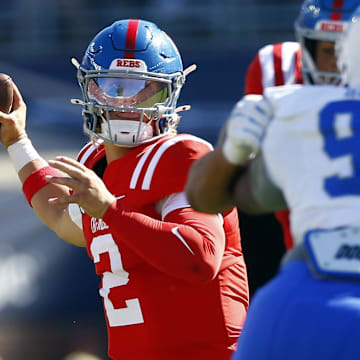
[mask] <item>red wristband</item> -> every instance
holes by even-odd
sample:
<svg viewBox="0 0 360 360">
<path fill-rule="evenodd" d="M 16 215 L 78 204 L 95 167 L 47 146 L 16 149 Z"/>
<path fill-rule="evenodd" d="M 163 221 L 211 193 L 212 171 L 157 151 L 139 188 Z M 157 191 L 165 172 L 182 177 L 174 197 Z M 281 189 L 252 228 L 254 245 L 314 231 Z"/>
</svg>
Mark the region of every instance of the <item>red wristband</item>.
<svg viewBox="0 0 360 360">
<path fill-rule="evenodd" d="M 57 170 L 49 166 L 36 170 L 24 181 L 23 186 L 23 191 L 28 202 L 32 208 L 31 200 L 35 193 L 36 193 L 42 188 L 49 184 L 47 180 L 46 181 L 46 176 L 49 175 L 57 177 L 63 177 L 63 175 Z"/>
</svg>

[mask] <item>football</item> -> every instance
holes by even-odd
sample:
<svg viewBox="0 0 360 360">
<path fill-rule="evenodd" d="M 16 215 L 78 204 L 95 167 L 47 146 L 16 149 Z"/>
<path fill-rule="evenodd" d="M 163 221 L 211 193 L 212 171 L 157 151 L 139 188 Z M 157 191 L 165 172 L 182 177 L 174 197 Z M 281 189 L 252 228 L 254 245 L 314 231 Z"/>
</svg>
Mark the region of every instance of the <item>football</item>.
<svg viewBox="0 0 360 360">
<path fill-rule="evenodd" d="M 9 113 L 12 107 L 13 99 L 13 89 L 12 80 L 10 76 L 6 74 L 2 73 L 0 73 L 0 111 L 7 113 Z"/>
</svg>

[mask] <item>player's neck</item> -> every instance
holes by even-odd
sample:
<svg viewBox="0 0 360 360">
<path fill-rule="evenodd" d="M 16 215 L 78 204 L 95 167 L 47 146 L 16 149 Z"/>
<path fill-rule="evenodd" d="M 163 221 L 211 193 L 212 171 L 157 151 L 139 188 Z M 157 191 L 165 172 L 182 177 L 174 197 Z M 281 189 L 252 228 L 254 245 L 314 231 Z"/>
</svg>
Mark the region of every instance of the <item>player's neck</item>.
<svg viewBox="0 0 360 360">
<path fill-rule="evenodd" d="M 104 144 L 106 155 L 107 162 L 108 164 L 115 160 L 116 160 L 123 157 L 124 156 L 134 148 L 123 147 L 114 145 L 110 143 L 104 142 Z"/>
</svg>

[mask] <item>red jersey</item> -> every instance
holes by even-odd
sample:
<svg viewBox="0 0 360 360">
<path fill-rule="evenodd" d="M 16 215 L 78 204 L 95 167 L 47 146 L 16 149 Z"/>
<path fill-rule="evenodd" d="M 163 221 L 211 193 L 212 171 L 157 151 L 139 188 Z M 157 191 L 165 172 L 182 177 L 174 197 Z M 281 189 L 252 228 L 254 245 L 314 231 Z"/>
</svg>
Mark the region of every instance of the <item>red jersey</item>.
<svg viewBox="0 0 360 360">
<path fill-rule="evenodd" d="M 195 212 L 188 203 L 184 191 L 188 173 L 193 162 L 211 150 L 211 144 L 192 135 L 167 136 L 136 147 L 123 157 L 110 163 L 103 173 L 103 180 L 109 191 L 119 199 L 110 207 L 102 219 L 95 219 L 86 214 L 82 214 L 82 224 L 89 256 L 94 260 L 96 273 L 102 277 L 100 289 L 107 321 L 109 344 L 109 356 L 114 359 L 181 360 L 204 359 L 229 360 L 234 349 L 245 318 L 249 299 L 246 269 L 241 247 L 237 213 L 235 208 L 221 216 Z M 97 148 L 89 144 L 79 153 L 78 160 L 90 168 L 96 168 L 104 158 L 104 149 L 102 145 Z M 163 198 L 167 198 L 160 211 L 156 204 Z"/>
<path fill-rule="evenodd" d="M 295 42 L 284 42 L 265 46 L 259 50 L 255 58 L 251 63 L 246 74 L 245 90 L 245 94 L 262 94 L 265 88 L 269 87 L 293 84 L 299 84 L 303 83 L 301 71 L 301 48 L 299 43 Z M 291 234 L 289 220 L 289 210 L 276 212 L 275 215 L 282 227 L 286 249 L 292 248 L 294 243 Z"/>
</svg>

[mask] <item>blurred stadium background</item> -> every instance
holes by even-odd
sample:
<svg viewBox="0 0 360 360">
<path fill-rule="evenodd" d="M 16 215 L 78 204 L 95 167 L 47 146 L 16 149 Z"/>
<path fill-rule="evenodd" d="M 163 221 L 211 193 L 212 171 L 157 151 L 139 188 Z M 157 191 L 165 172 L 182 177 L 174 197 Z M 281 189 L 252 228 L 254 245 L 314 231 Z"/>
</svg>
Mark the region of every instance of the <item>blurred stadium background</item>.
<svg viewBox="0 0 360 360">
<path fill-rule="evenodd" d="M 81 96 L 70 60 L 73 56 L 80 59 L 91 38 L 102 28 L 121 18 L 143 18 L 155 22 L 174 39 L 182 54 L 185 67 L 195 62 L 199 69 L 188 77 L 179 104 L 192 104 L 192 110 L 184 115 L 179 130 L 202 136 L 214 144 L 220 128 L 234 103 L 242 94 L 246 68 L 259 47 L 265 44 L 294 39 L 293 23 L 300 6 L 300 1 L 290 0 L 116 0 L 99 1 L 91 0 L 54 0 L 45 2 L 41 0 L 1 0 L 0 25 L 0 71 L 11 75 L 22 91 L 28 106 L 28 130 L 39 150 L 48 160 L 59 154 L 75 155 L 86 140 L 82 133 L 82 122 L 79 108 L 70 104 L 69 98 Z M 0 149 L 0 360 L 90 360 L 96 357 L 86 357 L 85 352 L 106 360 L 106 333 L 100 299 L 97 293 L 98 281 L 85 251 L 63 243 L 37 219 L 23 197 L 20 184 L 4 150 Z M 252 291 L 271 276 L 276 269 L 282 248 L 269 245 L 270 238 L 280 236 L 279 229 L 270 215 L 256 219 L 242 215 L 243 240 Z M 269 257 L 268 246 L 273 248 Z M 258 226 L 260 220 L 265 226 Z"/>
</svg>

